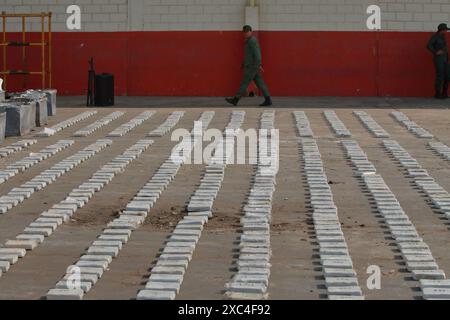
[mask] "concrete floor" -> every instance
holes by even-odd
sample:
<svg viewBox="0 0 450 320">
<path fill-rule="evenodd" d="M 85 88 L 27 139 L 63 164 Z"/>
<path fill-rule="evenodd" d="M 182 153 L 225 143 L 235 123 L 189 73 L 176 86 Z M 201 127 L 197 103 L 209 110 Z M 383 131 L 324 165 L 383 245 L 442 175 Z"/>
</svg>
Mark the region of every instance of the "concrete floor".
<svg viewBox="0 0 450 320">
<path fill-rule="evenodd" d="M 392 109 L 409 108 L 413 109 L 417 108 L 446 109 L 450 107 L 450 100 L 438 100 L 430 98 L 409 98 L 387 97 L 273 97 L 274 108 L 331 108 L 335 109 L 340 108 L 379 108 Z M 115 98 L 115 104 L 119 107 L 145 108 L 149 107 L 154 108 L 218 108 L 229 107 L 222 97 L 132 97 L 124 96 Z M 58 107 L 86 107 L 86 97 L 78 96 L 70 97 L 58 97 Z M 257 107 L 264 99 L 260 97 L 242 99 L 239 104 L 240 107 L 251 108 Z"/>
<path fill-rule="evenodd" d="M 300 106 L 306 112 L 316 136 L 333 192 L 343 229 L 365 299 L 413 299 L 418 297 L 417 282 L 411 280 L 401 263 L 392 241 L 385 235 L 386 229 L 375 214 L 345 158 L 342 150 L 323 116 L 321 107 L 333 108 L 375 165 L 432 251 L 440 268 L 450 275 L 450 254 L 447 248 L 450 237 L 449 224 L 441 220 L 384 151 L 380 139 L 374 138 L 352 114 L 353 108 L 360 105 L 396 140 L 415 157 L 446 190 L 450 191 L 450 163 L 432 154 L 426 147 L 427 140 L 418 139 L 388 115 L 394 109 L 399 108 L 412 119 L 433 133 L 437 140 L 450 146 L 450 112 L 447 108 L 450 103 L 424 99 L 382 99 L 280 98 L 276 103 L 276 126 L 280 131 L 280 170 L 277 177 L 277 187 L 274 197 L 271 239 L 273 254 L 269 289 L 270 299 L 322 299 L 325 292 L 317 257 L 317 247 L 305 203 L 305 190 L 302 181 L 303 173 L 299 159 L 297 134 L 291 112 Z M 0 185 L 0 193 L 3 194 L 96 140 L 104 137 L 115 128 L 139 114 L 145 106 L 155 106 L 156 115 L 123 137 L 114 139 L 113 145 L 76 168 L 5 215 L 0 215 L 0 244 L 19 233 L 42 212 L 61 200 L 74 188 L 86 180 L 103 164 L 109 161 L 163 122 L 172 111 L 186 109 L 186 114 L 177 127 L 190 129 L 202 111 L 211 109 L 217 112 L 209 127 L 223 130 L 229 120 L 231 110 L 246 110 L 247 114 L 243 128 L 257 128 L 262 109 L 246 106 L 253 100 L 247 99 L 240 108 L 224 107 L 220 99 L 200 98 L 177 99 L 147 98 L 119 98 L 115 108 L 94 108 L 100 113 L 49 138 L 37 138 L 39 142 L 27 149 L 0 160 L 0 168 L 61 139 L 71 138 L 76 141 L 74 145 Z M 170 134 L 162 138 L 155 138 L 155 144 L 117 176 L 83 208 L 77 211 L 71 222 L 62 226 L 37 249 L 29 253 L 0 278 L 0 299 L 40 299 L 60 280 L 69 265 L 74 263 L 101 231 L 126 205 L 168 156 L 175 142 L 170 141 Z M 149 275 L 149 269 L 175 224 L 184 213 L 185 206 L 200 181 L 203 165 L 185 165 L 152 210 L 145 224 L 133 233 L 129 242 L 85 299 L 134 299 Z M 222 188 L 214 205 L 214 214 L 203 233 L 185 277 L 178 299 L 223 299 L 224 286 L 233 274 L 232 268 L 242 206 L 250 186 L 252 166 L 228 166 Z M 127 111 L 125 115 L 86 138 L 72 138 L 74 132 L 114 110 Z M 71 97 L 58 99 L 58 115 L 50 119 L 50 126 L 82 112 L 83 97 Z M 365 271 L 369 265 L 379 265 L 382 270 L 382 290 L 368 290 L 365 285 L 368 276 Z M 33 133 L 21 138 L 8 138 L 2 145 L 8 145 L 18 140 L 35 137 Z"/>
</svg>

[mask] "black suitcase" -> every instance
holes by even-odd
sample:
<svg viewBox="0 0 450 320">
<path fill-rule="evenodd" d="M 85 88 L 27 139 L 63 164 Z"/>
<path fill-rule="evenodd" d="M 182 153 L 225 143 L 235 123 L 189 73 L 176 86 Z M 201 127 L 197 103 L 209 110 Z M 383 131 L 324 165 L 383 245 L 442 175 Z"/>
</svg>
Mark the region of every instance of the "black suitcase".
<svg viewBox="0 0 450 320">
<path fill-rule="evenodd" d="M 95 80 L 95 106 L 114 106 L 114 75 L 104 73 L 96 75 Z"/>
</svg>

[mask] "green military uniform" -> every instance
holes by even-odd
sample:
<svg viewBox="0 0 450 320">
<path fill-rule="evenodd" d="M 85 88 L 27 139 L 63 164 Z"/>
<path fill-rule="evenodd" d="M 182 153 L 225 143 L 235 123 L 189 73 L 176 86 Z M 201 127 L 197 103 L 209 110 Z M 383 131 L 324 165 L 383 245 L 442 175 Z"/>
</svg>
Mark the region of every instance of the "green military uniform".
<svg viewBox="0 0 450 320">
<path fill-rule="evenodd" d="M 244 73 L 239 90 L 235 97 L 239 99 L 244 95 L 248 87 L 253 80 L 259 89 L 260 88 L 266 98 L 270 97 L 270 93 L 260 73 L 260 67 L 262 63 L 262 57 L 260 47 L 257 39 L 253 36 L 246 40 L 245 48 L 245 52 L 243 65 Z"/>
<path fill-rule="evenodd" d="M 445 34 L 442 34 L 438 32 L 432 36 L 428 43 L 427 49 L 432 52 L 434 56 L 433 60 L 436 72 L 435 89 L 436 97 L 443 96 L 447 96 L 449 85 L 449 78 L 448 71 L 449 73 L 448 56 L 448 50 L 446 38 Z M 437 51 L 443 50 L 443 54 L 437 55 Z"/>
</svg>

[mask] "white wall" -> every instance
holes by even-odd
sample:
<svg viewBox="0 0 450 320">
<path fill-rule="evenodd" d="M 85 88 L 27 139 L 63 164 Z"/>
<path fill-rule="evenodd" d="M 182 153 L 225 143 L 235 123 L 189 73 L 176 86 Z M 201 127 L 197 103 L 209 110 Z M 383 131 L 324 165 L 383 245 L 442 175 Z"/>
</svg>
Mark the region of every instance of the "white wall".
<svg viewBox="0 0 450 320">
<path fill-rule="evenodd" d="M 260 17 L 262 29 L 271 30 L 365 30 L 367 17 L 366 10 L 369 5 L 380 5 L 382 16 L 382 30 L 397 31 L 434 31 L 440 22 L 450 22 L 450 0 L 260 0 Z"/>
<path fill-rule="evenodd" d="M 160 0 L 146 1 L 144 19 L 144 30 L 239 30 L 243 27 L 246 0 Z"/>
<path fill-rule="evenodd" d="M 52 24 L 54 31 L 67 31 L 66 24 L 67 17 L 66 10 L 68 6 L 74 4 L 79 5 L 82 11 L 82 31 L 126 31 L 128 28 L 128 10 L 129 0 L 0 0 L 0 11 L 5 11 L 9 13 L 34 13 L 47 12 L 51 11 L 53 13 Z M 19 30 L 20 23 L 20 19 L 16 19 L 17 23 L 10 23 L 7 30 Z M 40 24 L 36 22 L 28 24 L 27 28 L 35 31 L 40 30 Z M 131 5 L 135 0 L 130 0 Z"/>
<path fill-rule="evenodd" d="M 65 26 L 67 5 L 78 4 L 82 10 L 82 31 L 173 30 L 240 30 L 245 21 L 245 7 L 248 0 L 0 0 L 0 11 L 15 12 L 31 12 L 52 11 L 54 15 L 54 31 L 67 31 Z M 382 8 L 382 29 L 400 31 L 434 31 L 440 22 L 450 22 L 450 0 L 258 0 L 260 16 L 260 26 L 262 30 L 334 30 L 338 31 L 355 30 L 366 30 L 366 7 L 374 3 Z M 15 30 L 18 24 L 9 24 L 9 30 Z M 36 29 L 35 25 L 28 27 Z"/>
</svg>

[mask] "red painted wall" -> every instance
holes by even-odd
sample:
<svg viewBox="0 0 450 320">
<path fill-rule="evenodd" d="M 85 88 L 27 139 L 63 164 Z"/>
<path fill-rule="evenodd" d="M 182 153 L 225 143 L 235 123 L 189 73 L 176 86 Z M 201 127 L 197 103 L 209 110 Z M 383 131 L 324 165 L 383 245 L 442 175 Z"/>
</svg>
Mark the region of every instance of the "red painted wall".
<svg viewBox="0 0 450 320">
<path fill-rule="evenodd" d="M 220 32 L 212 31 L 190 32 L 168 32 L 73 33 L 54 33 L 53 85 L 61 95 L 82 95 L 86 94 L 88 59 L 93 55 L 97 73 L 106 72 L 115 74 L 117 95 L 190 96 L 219 96 L 232 95 L 239 84 L 243 42 L 241 32 Z M 429 96 L 433 94 L 433 81 L 434 73 L 431 56 L 426 49 L 426 43 L 431 34 L 422 32 L 309 32 L 263 31 L 258 34 L 263 52 L 263 61 L 266 73 L 265 77 L 274 96 Z M 8 68 L 20 67 L 20 48 L 8 48 Z M 40 67 L 40 50 L 34 47 L 28 53 L 28 66 Z M 17 76 L 9 81 L 8 90 L 22 90 L 22 77 Z M 41 86 L 38 78 L 33 75 L 25 85 L 30 88 Z M 19 35 L 12 34 L 9 39 L 13 39 Z"/>
<path fill-rule="evenodd" d="M 381 96 L 430 96 L 434 95 L 434 79 L 435 73 L 431 54 L 426 47 L 432 33 L 414 33 L 386 32 L 380 33 L 379 50 L 379 91 Z"/>
</svg>

